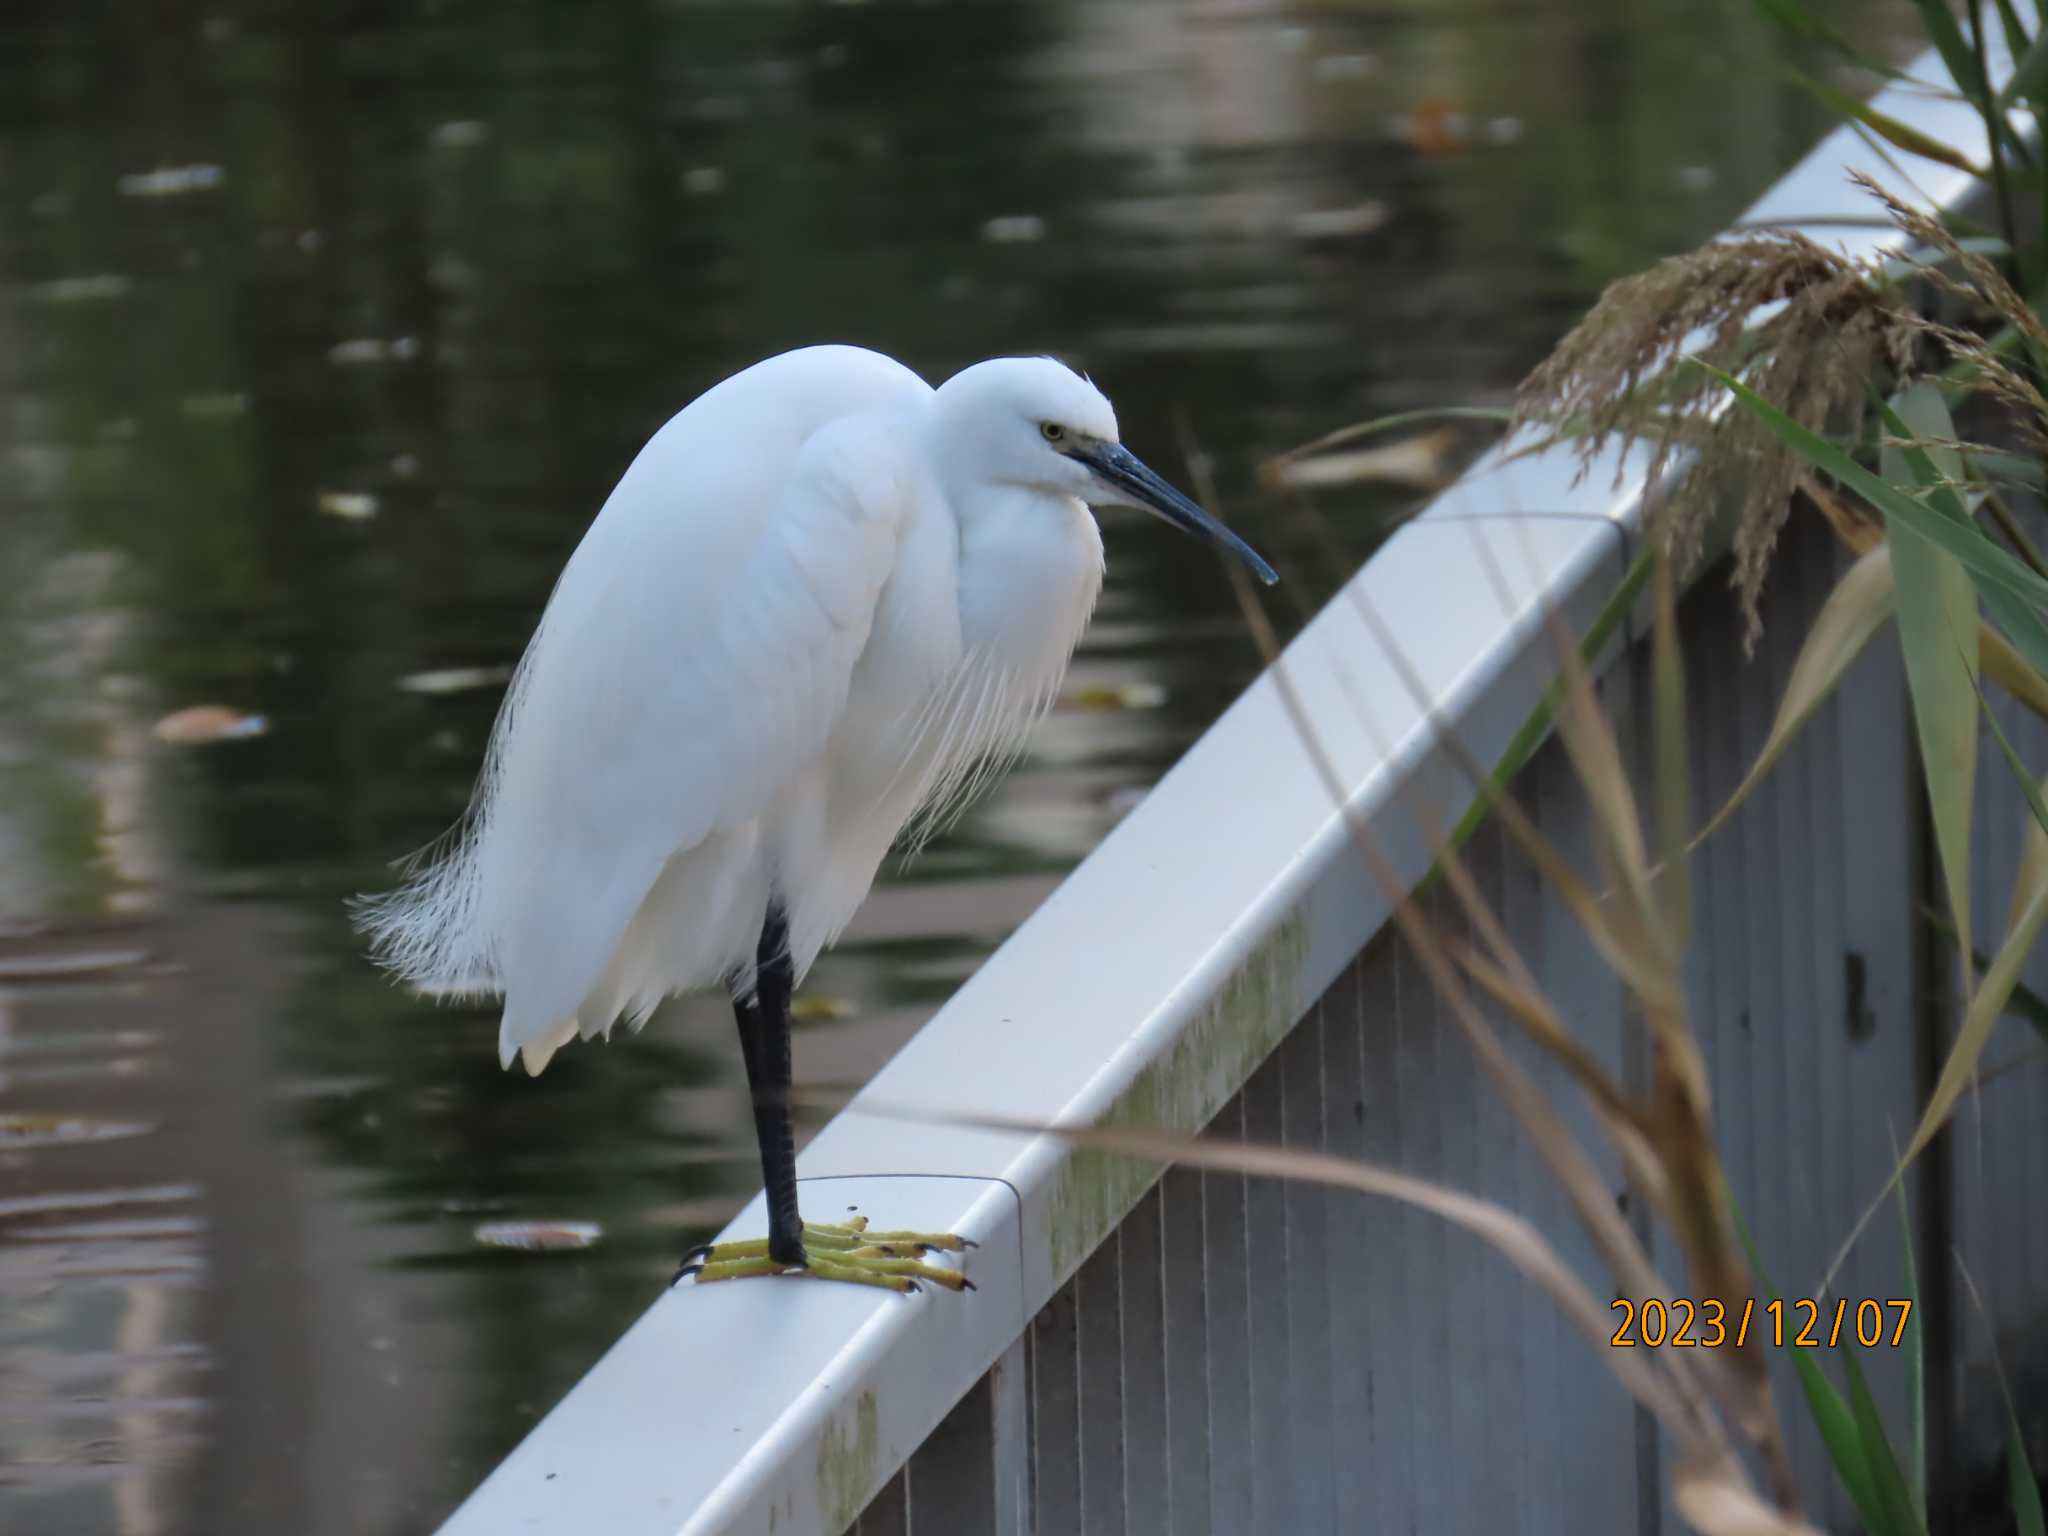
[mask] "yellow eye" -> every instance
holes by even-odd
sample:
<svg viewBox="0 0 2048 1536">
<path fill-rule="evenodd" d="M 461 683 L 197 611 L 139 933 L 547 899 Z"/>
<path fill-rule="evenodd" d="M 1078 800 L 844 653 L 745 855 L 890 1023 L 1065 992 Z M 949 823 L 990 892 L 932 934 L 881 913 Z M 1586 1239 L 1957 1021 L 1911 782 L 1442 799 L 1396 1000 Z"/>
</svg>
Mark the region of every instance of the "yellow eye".
<svg viewBox="0 0 2048 1536">
<path fill-rule="evenodd" d="M 1040 428 L 1043 438 L 1050 443 L 1059 443 L 1066 437 L 1066 429 L 1058 423 L 1048 421 L 1042 423 Z"/>
</svg>

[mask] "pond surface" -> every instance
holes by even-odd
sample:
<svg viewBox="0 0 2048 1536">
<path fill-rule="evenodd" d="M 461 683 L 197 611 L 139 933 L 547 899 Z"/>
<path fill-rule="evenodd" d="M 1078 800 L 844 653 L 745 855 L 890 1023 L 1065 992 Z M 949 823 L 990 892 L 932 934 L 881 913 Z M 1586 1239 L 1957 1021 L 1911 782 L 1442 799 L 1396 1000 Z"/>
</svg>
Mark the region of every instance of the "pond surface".
<svg viewBox="0 0 2048 1536">
<path fill-rule="evenodd" d="M 671 1004 L 641 1038 L 567 1050 L 538 1082 L 497 1071 L 489 1012 L 435 1008 L 366 965 L 341 903 L 447 824 L 465 802 L 503 681 L 578 533 L 641 441 L 701 388 L 766 353 L 827 338 L 880 346 L 936 379 L 982 355 L 1048 350 L 1088 369 L 1118 403 L 1127 443 L 1185 484 L 1191 443 L 1213 463 L 1223 511 L 1287 576 L 1273 607 L 1289 628 L 1477 442 L 1433 433 L 1314 507 L 1257 493 L 1261 459 L 1354 419 L 1430 404 L 1497 402 L 1604 281 L 1719 227 L 1822 131 L 1820 112 L 1772 74 L 1776 45 L 1737 4 L 1550 0 L 1504 5 L 1036 0 L 818 5 L 503 0 L 10 1 L 0 15 L 0 1529 L 37 1533 L 424 1533 L 653 1298 L 686 1243 L 722 1223 L 756 1178 L 729 1013 L 717 999 Z M 855 1083 L 892 1051 L 1133 803 L 1254 673 L 1257 658 L 1215 560 L 1134 516 L 1109 515 L 1110 582 L 1064 701 L 1003 787 L 911 867 L 890 870 L 847 941 L 812 974 L 796 1051 L 804 1081 Z"/>
</svg>

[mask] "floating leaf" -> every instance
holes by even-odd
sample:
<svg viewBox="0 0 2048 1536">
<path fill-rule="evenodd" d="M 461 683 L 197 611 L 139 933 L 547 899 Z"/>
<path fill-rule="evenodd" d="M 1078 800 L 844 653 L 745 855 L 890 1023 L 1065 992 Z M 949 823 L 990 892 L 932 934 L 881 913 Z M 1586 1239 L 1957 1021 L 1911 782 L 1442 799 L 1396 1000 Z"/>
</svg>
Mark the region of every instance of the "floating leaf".
<svg viewBox="0 0 2048 1536">
<path fill-rule="evenodd" d="M 177 745 L 201 745 L 228 740 L 247 739 L 264 735 L 268 730 L 267 717 L 248 713 L 224 705 L 208 704 L 187 707 L 158 719 L 152 733 L 158 740 Z"/>
<path fill-rule="evenodd" d="M 511 668 L 503 666 L 433 669 L 410 674 L 400 679 L 398 686 L 405 691 L 430 695 L 443 695 L 502 684 L 510 680 Z"/>
<path fill-rule="evenodd" d="M 998 244 L 1015 244 L 1034 243 L 1043 239 L 1047 231 L 1046 221 L 1036 214 L 1001 215 L 990 219 L 982 225 L 982 237 L 988 242 Z"/>
<path fill-rule="evenodd" d="M 480 1224 L 474 1230 L 474 1239 L 482 1245 L 526 1252 L 554 1252 L 587 1249 L 596 1243 L 602 1235 L 602 1226 L 593 1222 L 554 1220 L 510 1220 Z"/>
<path fill-rule="evenodd" d="M 125 296 L 132 288 L 131 280 L 126 275 L 108 273 L 80 275 L 53 279 L 33 285 L 28 291 L 31 297 L 45 302 L 61 304 L 104 301 Z"/>
<path fill-rule="evenodd" d="M 488 124 L 475 120 L 455 120 L 436 125 L 428 135 L 428 143 L 436 149 L 461 149 L 475 147 L 485 142 L 489 136 Z"/>
<path fill-rule="evenodd" d="M 1375 54 L 1361 52 L 1322 55 L 1311 64 L 1311 76 L 1320 81 L 1347 81 L 1367 78 L 1379 73 L 1380 61 Z"/>
<path fill-rule="evenodd" d="M 1470 138 L 1471 126 L 1469 117 L 1446 97 L 1434 96 L 1423 99 L 1414 111 L 1394 121 L 1397 135 L 1424 156 L 1434 158 L 1447 156 L 1464 147 Z"/>
<path fill-rule="evenodd" d="M 177 196 L 218 187 L 225 177 L 221 166 L 209 164 L 191 164 L 182 166 L 162 167 L 150 171 L 120 176 L 116 184 L 117 190 L 124 196 L 155 199 Z"/>
<path fill-rule="evenodd" d="M 1344 444 L 1425 422 L 1452 420 L 1477 420 L 1504 427 L 1513 423 L 1513 412 L 1505 408 L 1453 406 L 1421 409 L 1396 413 L 1347 426 L 1273 458 L 1260 467 L 1260 480 L 1269 487 L 1285 486 L 1289 467 L 1297 461 L 1325 453 Z"/>
<path fill-rule="evenodd" d="M 34 954 L 0 955 L 0 982 L 65 980 L 99 975 L 136 966 L 149 958 L 149 952 L 143 948 Z"/>
<path fill-rule="evenodd" d="M 93 1143 L 144 1135 L 157 1128 L 151 1123 L 117 1121 L 84 1116 L 23 1113 L 0 1113 L 0 1150 L 17 1150 L 49 1146 Z"/>
<path fill-rule="evenodd" d="M 356 338 L 338 343 L 328 350 L 329 362 L 336 366 L 362 366 L 394 361 L 407 361 L 418 353 L 418 341 L 409 335 L 386 340 L 382 338 Z"/>
<path fill-rule="evenodd" d="M 1387 204 L 1377 199 L 1368 199 L 1364 202 L 1336 208 L 1307 210 L 1293 215 L 1287 223 L 1291 234 L 1304 239 L 1345 239 L 1362 237 L 1378 230 L 1388 222 L 1391 212 Z"/>
<path fill-rule="evenodd" d="M 325 490 L 318 493 L 316 499 L 317 510 L 324 514 L 347 520 L 358 521 L 370 519 L 376 514 L 379 505 L 377 497 L 372 493 Z"/>
<path fill-rule="evenodd" d="M 1397 442 L 1374 447 L 1275 462 L 1270 476 L 1274 483 L 1291 488 L 1313 488 L 1373 482 L 1396 483 L 1422 489 L 1436 489 L 1450 481 L 1449 455 L 1458 438 L 1455 430 L 1446 426 Z"/>
</svg>

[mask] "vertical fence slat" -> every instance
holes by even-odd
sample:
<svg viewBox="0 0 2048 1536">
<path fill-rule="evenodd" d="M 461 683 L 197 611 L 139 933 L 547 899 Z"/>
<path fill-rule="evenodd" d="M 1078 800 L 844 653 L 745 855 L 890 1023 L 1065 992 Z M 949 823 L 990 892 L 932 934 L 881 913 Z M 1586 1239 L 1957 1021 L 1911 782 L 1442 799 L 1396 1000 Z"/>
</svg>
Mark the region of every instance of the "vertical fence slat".
<svg viewBox="0 0 2048 1536">
<path fill-rule="evenodd" d="M 1033 1404 L 1033 1505 L 1037 1531 L 1044 1533 L 1081 1531 L 1083 1516 L 1081 1493 L 1081 1406 L 1078 1373 L 1077 1278 L 1063 1286 L 1033 1320 L 1030 1361 Z"/>
<path fill-rule="evenodd" d="M 1287 1193 L 1281 1181 L 1259 1178 L 1246 1181 L 1252 1434 L 1252 1483 L 1255 1520 L 1260 1524 L 1288 1530 L 1295 1525 L 1296 1487 L 1291 1460 L 1293 1383 L 1290 1378 Z M 1280 1063 L 1277 1055 L 1254 1073 L 1243 1092 L 1246 1141 L 1271 1146 L 1282 1142 L 1284 1129 Z"/>
<path fill-rule="evenodd" d="M 991 1434 L 996 1504 L 991 1536 L 1029 1536 L 1034 1524 L 1031 1503 L 1032 1450 L 1030 1401 L 1029 1338 L 1028 1331 L 993 1365 L 988 1379 L 991 1407 Z"/>
<path fill-rule="evenodd" d="M 889 1480 L 869 1503 L 852 1528 L 852 1536 L 909 1536 L 910 1530 L 908 1471 L 906 1467 Z"/>
<path fill-rule="evenodd" d="M 945 1417 L 906 1466 L 912 1525 L 930 1531 L 995 1530 L 998 1524 L 998 1496 L 994 1381 L 987 1375 Z"/>
<path fill-rule="evenodd" d="M 1248 1531 L 1253 1528 L 1251 1371 L 1246 1239 L 1246 1179 L 1236 1174 L 1205 1172 L 1203 1206 L 1207 1246 L 1203 1259 L 1208 1313 L 1210 1437 L 1209 1452 L 1211 1526 L 1218 1533 Z M 1243 1139 L 1243 1103 L 1233 1100 L 1212 1123 L 1210 1134 L 1227 1139 Z"/>
<path fill-rule="evenodd" d="M 1166 1351 L 1163 1272 L 1164 1189 L 1156 1185 L 1125 1221 L 1119 1235 L 1121 1258 L 1121 1334 L 1125 1529 L 1129 1536 L 1168 1536 L 1168 1437 L 1165 1356 Z"/>
<path fill-rule="evenodd" d="M 1329 1329 L 1330 1430 L 1333 1444 L 1332 1503 L 1345 1519 L 1368 1531 L 1385 1476 L 1383 1440 L 1374 1410 L 1375 1335 L 1392 1324 L 1386 1309 L 1392 1295 L 1379 1278 L 1386 1273 L 1387 1257 L 1374 1251 L 1374 1219 L 1383 1203 L 1366 1195 L 1337 1190 L 1327 1199 L 1323 1281 Z M 1377 942 L 1323 999 L 1323 1117 L 1326 1149 L 1335 1155 L 1364 1159 L 1367 1155 L 1365 1088 L 1361 1060 L 1362 989 L 1357 972 L 1385 955 L 1385 945 Z"/>
<path fill-rule="evenodd" d="M 1326 1284 L 1327 1213 L 1334 1193 L 1319 1185 L 1291 1181 L 1281 1186 L 1285 1201 L 1287 1262 L 1288 1392 L 1296 1524 L 1305 1532 L 1334 1529 L 1331 1379 L 1331 1331 Z M 1320 1004 L 1296 1028 L 1278 1051 L 1284 1141 L 1292 1148 L 1320 1152 L 1324 1144 L 1323 1028 Z"/>
<path fill-rule="evenodd" d="M 1162 1181 L 1165 1403 L 1168 1435 L 1168 1511 L 1174 1536 L 1211 1536 L 1209 1335 L 1205 1283 L 1204 1175 L 1176 1167 Z"/>
<path fill-rule="evenodd" d="M 1079 1370 L 1082 1521 L 1078 1529 L 1087 1536 L 1124 1536 L 1124 1390 L 1122 1366 L 1120 1301 L 1121 1283 L 1120 1234 L 1114 1234 L 1082 1266 L 1078 1275 L 1077 1337 Z"/>
</svg>

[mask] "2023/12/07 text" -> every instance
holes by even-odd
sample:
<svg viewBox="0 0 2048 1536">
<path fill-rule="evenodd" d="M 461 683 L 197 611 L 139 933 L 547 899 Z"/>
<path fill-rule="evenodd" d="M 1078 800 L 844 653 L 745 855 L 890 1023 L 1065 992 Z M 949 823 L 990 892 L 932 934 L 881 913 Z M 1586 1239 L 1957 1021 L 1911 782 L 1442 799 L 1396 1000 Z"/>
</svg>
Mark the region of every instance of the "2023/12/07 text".
<svg viewBox="0 0 2048 1536">
<path fill-rule="evenodd" d="M 1615 1347 L 1744 1347 L 1755 1326 L 1759 1340 L 1774 1347 L 1837 1348 L 1852 1342 L 1864 1348 L 1900 1347 L 1914 1306 L 1910 1298 L 1837 1298 L 1831 1306 L 1811 1299 L 1759 1301 L 1752 1297 L 1737 1304 L 1714 1298 L 1652 1298 L 1639 1302 L 1621 1297 L 1611 1303 L 1620 1321 L 1610 1342 Z"/>
</svg>

